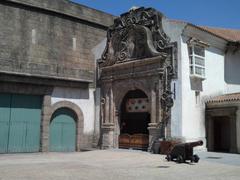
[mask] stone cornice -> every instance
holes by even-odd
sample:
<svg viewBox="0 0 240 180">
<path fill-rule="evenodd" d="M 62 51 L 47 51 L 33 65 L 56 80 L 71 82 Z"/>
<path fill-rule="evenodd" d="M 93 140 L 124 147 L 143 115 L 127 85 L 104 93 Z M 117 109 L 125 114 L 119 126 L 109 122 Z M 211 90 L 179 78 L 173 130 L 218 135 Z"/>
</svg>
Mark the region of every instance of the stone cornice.
<svg viewBox="0 0 240 180">
<path fill-rule="evenodd" d="M 116 64 L 112 66 L 103 67 L 101 70 L 103 75 L 101 78 L 102 81 L 112 81 L 121 79 L 136 78 L 146 77 L 153 76 L 158 76 L 156 77 L 163 75 L 164 71 L 163 65 L 164 61 L 161 57 L 160 55 L 159 57 L 147 58 L 139 60 L 126 62 L 127 63 Z"/>
<path fill-rule="evenodd" d="M 0 82 L 20 82 L 28 84 L 43 85 L 54 86 L 62 86 L 73 87 L 77 87 L 88 88 L 89 83 L 93 82 L 79 79 L 64 78 L 54 77 L 56 78 L 44 76 L 38 76 L 15 73 L 16 74 L 10 73 L 6 73 L 0 72 Z"/>
</svg>

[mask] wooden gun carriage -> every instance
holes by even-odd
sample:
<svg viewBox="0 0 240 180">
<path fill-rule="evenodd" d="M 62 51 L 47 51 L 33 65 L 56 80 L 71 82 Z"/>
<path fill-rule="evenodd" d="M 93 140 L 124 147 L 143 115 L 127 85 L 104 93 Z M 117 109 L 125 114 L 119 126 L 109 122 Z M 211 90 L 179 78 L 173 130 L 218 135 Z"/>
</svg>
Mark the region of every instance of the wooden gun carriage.
<svg viewBox="0 0 240 180">
<path fill-rule="evenodd" d="M 168 161 L 172 161 L 174 160 L 179 163 L 182 163 L 186 161 L 187 160 L 191 160 L 189 161 L 193 162 L 197 163 L 198 162 L 200 158 L 196 155 L 193 154 L 193 149 L 194 147 L 203 145 L 203 141 L 195 141 L 197 142 L 183 143 L 182 143 L 174 145 L 170 152 L 167 154 L 166 158 Z"/>
</svg>

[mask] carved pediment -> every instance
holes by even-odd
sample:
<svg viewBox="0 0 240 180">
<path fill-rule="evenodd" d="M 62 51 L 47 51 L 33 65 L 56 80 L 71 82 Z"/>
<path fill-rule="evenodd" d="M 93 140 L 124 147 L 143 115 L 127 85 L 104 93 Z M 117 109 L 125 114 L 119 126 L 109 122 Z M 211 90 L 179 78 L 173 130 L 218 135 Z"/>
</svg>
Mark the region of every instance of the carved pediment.
<svg viewBox="0 0 240 180">
<path fill-rule="evenodd" d="M 162 19 L 163 15 L 159 12 L 152 8 L 143 8 L 133 9 L 117 18 L 114 20 L 114 24 L 108 29 L 107 38 L 107 43 L 101 59 L 99 63 L 101 67 L 105 66 L 109 66 L 115 64 L 137 59 L 147 58 L 157 56 L 167 56 L 163 51 L 166 46 L 168 45 L 170 40 L 167 36 L 163 31 L 162 26 Z"/>
</svg>

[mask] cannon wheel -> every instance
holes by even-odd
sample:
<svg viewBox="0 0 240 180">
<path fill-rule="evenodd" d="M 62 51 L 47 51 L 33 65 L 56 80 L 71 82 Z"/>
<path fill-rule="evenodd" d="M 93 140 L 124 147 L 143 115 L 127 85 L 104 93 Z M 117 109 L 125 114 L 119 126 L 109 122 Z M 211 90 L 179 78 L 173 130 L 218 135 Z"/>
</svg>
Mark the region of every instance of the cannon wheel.
<svg viewBox="0 0 240 180">
<path fill-rule="evenodd" d="M 193 156 L 191 161 L 197 163 L 198 163 L 199 159 L 200 159 L 198 155 L 193 155 Z"/>
<path fill-rule="evenodd" d="M 178 155 L 177 158 L 177 162 L 179 163 L 183 163 L 184 161 L 183 157 L 180 155 Z"/>
<path fill-rule="evenodd" d="M 172 160 L 171 155 L 167 155 L 166 158 L 167 161 L 171 161 Z"/>
</svg>

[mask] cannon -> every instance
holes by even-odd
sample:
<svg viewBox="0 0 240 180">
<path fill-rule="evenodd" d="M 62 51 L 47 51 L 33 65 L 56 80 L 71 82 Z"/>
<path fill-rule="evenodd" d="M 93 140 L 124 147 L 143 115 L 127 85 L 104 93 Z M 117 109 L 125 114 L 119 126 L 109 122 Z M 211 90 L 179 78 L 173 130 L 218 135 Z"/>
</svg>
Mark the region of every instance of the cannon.
<svg viewBox="0 0 240 180">
<path fill-rule="evenodd" d="M 203 145 L 203 141 L 196 141 L 194 142 L 184 143 L 180 143 L 173 146 L 173 147 L 167 155 L 166 158 L 169 161 L 175 161 L 179 163 L 182 163 L 186 161 L 187 160 L 191 160 L 189 161 L 197 163 L 199 160 L 200 159 L 198 155 L 193 155 L 193 149 L 194 147 Z"/>
</svg>

